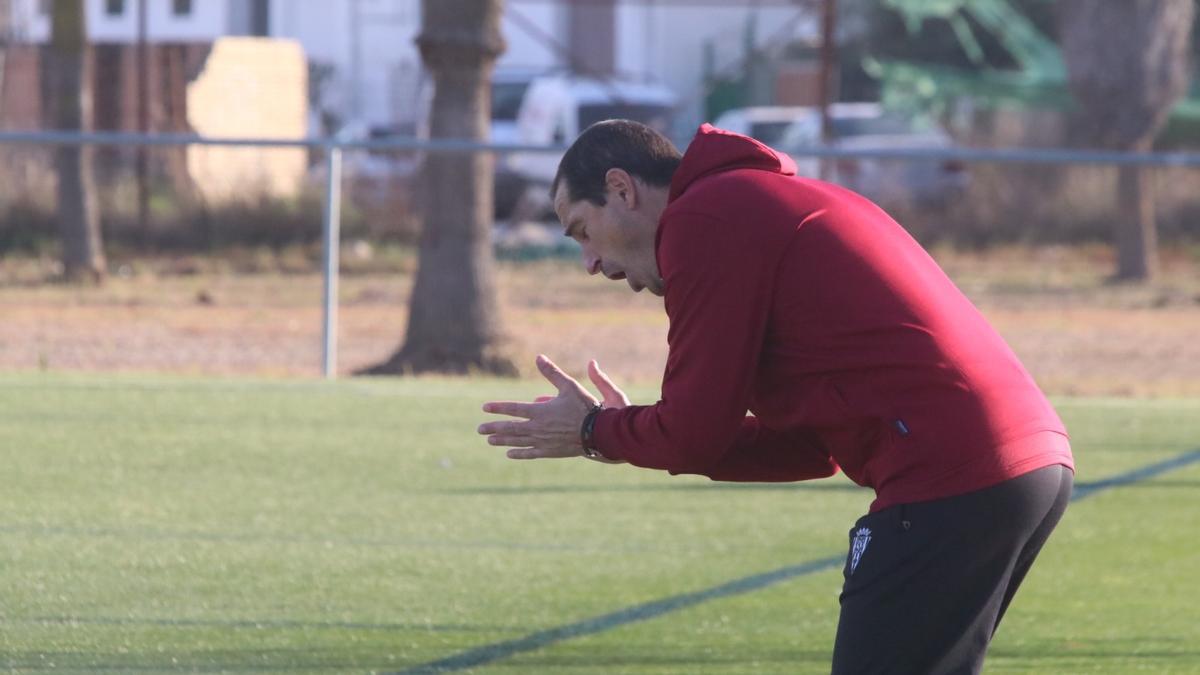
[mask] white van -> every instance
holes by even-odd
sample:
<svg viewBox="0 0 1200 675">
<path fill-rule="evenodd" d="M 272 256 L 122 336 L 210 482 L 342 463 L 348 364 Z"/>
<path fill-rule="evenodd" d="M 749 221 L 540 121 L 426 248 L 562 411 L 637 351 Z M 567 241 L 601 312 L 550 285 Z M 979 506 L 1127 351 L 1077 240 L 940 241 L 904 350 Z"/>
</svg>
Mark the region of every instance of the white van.
<svg viewBox="0 0 1200 675">
<path fill-rule="evenodd" d="M 494 70 L 491 79 L 491 103 L 490 140 L 494 143 L 519 143 L 517 121 L 521 106 L 527 92 L 533 81 L 545 75 L 546 70 L 519 69 L 508 68 Z"/>
<path fill-rule="evenodd" d="M 560 149 L 555 152 L 532 152 L 512 153 L 502 160 L 504 169 L 520 176 L 530 183 L 547 189 L 552 182 L 562 155 L 561 148 L 571 143 L 580 133 L 594 122 L 616 118 L 630 119 L 644 123 L 664 133 L 670 133 L 677 98 L 671 90 L 659 85 L 565 75 L 553 75 L 535 78 L 527 88 L 517 116 L 517 143 Z"/>
<path fill-rule="evenodd" d="M 886 205 L 904 203 L 931 206 L 945 205 L 961 197 L 970 182 L 966 164 L 953 159 L 918 159 L 842 158 L 832 162 L 830 179 Z M 952 149 L 955 142 L 948 132 L 929 117 L 889 111 L 873 101 L 857 103 L 836 103 L 830 106 L 832 132 L 831 147 L 850 150 Z M 820 111 L 814 108 L 807 113 L 798 116 L 777 141 L 777 149 L 795 155 L 800 174 L 816 177 L 819 173 L 819 159 L 804 155 L 804 151 L 822 146 Z"/>
<path fill-rule="evenodd" d="M 753 106 L 728 110 L 721 114 L 712 124 L 718 128 L 749 136 L 773 148 L 777 147 L 792 126 L 820 113 L 815 108 L 794 106 Z"/>
<path fill-rule="evenodd" d="M 873 158 L 843 158 L 830 162 L 829 179 L 890 206 L 898 202 L 931 205 L 948 202 L 960 197 L 969 182 L 967 167 L 959 161 L 931 159 L 887 160 Z M 832 131 L 829 147 L 844 149 L 884 150 L 893 149 L 948 149 L 954 146 L 951 136 L 933 120 L 927 117 L 888 111 L 875 101 L 831 104 L 829 111 Z M 800 175 L 818 177 L 820 172 L 820 160 L 805 152 L 822 146 L 820 109 L 812 107 L 762 106 L 734 109 L 726 112 L 717 119 L 715 126 L 750 136 L 778 150 L 793 155 Z"/>
</svg>

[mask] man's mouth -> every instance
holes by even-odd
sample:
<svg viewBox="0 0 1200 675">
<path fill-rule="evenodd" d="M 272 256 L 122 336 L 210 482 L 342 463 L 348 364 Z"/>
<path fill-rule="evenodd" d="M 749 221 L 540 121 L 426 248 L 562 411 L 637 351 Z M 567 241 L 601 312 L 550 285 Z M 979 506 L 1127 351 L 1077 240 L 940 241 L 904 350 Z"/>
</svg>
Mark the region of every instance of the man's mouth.
<svg viewBox="0 0 1200 675">
<path fill-rule="evenodd" d="M 610 273 L 612 274 L 606 272 L 605 275 L 608 279 L 616 281 L 617 280 L 621 280 L 626 278 L 626 275 L 622 272 Z"/>
</svg>

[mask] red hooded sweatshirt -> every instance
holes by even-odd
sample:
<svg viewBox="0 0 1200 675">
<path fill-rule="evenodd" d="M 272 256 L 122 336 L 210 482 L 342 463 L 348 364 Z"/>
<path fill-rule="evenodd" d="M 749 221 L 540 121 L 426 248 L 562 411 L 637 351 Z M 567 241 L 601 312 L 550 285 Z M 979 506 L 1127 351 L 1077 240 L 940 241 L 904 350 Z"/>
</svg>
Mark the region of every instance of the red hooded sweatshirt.
<svg viewBox="0 0 1200 675">
<path fill-rule="evenodd" d="M 669 353 L 658 404 L 605 410 L 597 416 L 593 439 L 603 455 L 639 466 L 732 481 L 793 481 L 831 476 L 840 467 L 854 482 L 877 491 L 871 509 L 965 494 L 1052 464 L 1074 465 L 1063 423 L 1008 346 L 926 252 L 890 217 L 870 201 L 838 186 L 797 176 L 794 161 L 752 139 L 703 124 L 674 175 L 656 237 L 656 256 L 665 287 Z"/>
</svg>

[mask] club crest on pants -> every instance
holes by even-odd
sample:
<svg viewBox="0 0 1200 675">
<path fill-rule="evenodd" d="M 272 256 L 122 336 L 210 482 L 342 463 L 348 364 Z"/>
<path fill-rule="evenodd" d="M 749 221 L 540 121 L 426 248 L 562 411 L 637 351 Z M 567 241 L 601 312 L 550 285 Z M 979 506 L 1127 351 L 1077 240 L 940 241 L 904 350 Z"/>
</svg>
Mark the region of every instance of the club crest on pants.
<svg viewBox="0 0 1200 675">
<path fill-rule="evenodd" d="M 856 531 L 852 542 L 850 564 L 849 569 L 851 574 L 853 574 L 857 566 L 871 539 L 871 529 L 863 527 Z"/>
</svg>

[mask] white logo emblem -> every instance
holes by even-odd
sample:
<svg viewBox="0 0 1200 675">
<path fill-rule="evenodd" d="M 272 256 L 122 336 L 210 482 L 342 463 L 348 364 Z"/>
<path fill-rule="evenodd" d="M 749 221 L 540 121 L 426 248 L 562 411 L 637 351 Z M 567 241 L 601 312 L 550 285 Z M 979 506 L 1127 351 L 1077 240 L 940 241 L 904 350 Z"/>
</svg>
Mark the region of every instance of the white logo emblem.
<svg viewBox="0 0 1200 675">
<path fill-rule="evenodd" d="M 853 574 L 859 562 L 868 545 L 871 538 L 871 530 L 865 527 L 857 529 L 852 544 L 850 566 L 850 573 Z"/>
</svg>

